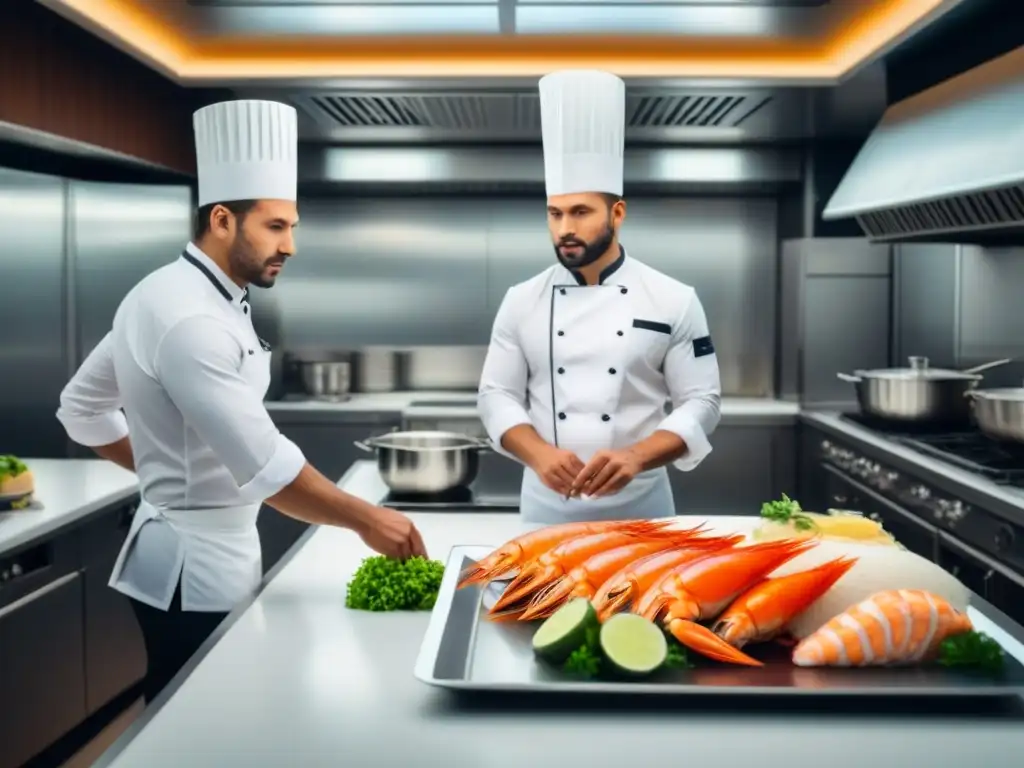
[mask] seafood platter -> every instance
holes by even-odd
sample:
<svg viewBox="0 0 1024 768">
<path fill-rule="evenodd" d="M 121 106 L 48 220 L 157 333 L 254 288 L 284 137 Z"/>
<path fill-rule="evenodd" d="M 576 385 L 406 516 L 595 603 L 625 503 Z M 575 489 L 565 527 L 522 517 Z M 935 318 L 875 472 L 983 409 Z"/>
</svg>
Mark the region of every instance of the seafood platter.
<svg viewBox="0 0 1024 768">
<path fill-rule="evenodd" d="M 1024 630 L 969 591 L 957 578 L 929 560 L 905 549 L 877 523 L 851 511 L 804 512 L 796 501 L 786 498 L 765 504 L 759 517 L 678 517 L 648 520 L 559 523 L 530 531 L 498 547 L 460 546 L 452 548 L 414 673 L 426 684 L 459 690 L 669 694 L 679 696 L 732 694 L 951 697 L 1024 697 Z"/>
</svg>

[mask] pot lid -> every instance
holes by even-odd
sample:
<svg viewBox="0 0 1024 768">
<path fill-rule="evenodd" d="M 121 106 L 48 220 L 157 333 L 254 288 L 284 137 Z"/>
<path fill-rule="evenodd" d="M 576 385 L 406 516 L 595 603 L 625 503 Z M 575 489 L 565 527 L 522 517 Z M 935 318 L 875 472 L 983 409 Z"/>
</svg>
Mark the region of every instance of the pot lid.
<svg viewBox="0 0 1024 768">
<path fill-rule="evenodd" d="M 1010 386 L 1005 388 L 979 389 L 971 391 L 972 396 L 981 398 L 1011 402 L 1024 402 L 1024 387 L 1014 388 Z"/>
<path fill-rule="evenodd" d="M 899 368 L 864 370 L 854 371 L 855 375 L 865 378 L 880 378 L 906 380 L 931 380 L 936 381 L 947 380 L 970 381 L 980 381 L 983 377 L 977 374 L 967 373 L 961 371 L 929 367 L 928 357 L 909 357 L 910 368 Z"/>
</svg>

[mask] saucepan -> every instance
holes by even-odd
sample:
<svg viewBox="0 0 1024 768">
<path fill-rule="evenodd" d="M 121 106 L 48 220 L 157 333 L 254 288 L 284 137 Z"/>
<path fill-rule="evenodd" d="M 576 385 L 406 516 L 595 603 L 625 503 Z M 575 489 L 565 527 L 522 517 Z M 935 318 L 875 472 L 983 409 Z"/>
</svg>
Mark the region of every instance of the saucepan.
<svg viewBox="0 0 1024 768">
<path fill-rule="evenodd" d="M 1024 444 L 1024 388 L 1014 388 L 975 389 L 965 393 L 973 406 L 974 417 L 980 431 L 990 438 L 1005 442 Z"/>
<path fill-rule="evenodd" d="M 438 493 L 470 485 L 475 479 L 479 470 L 479 452 L 492 449 L 491 442 L 459 433 L 427 430 L 419 431 L 394 432 L 354 443 L 358 447 L 368 452 L 375 452 L 380 476 L 391 490 L 400 493 Z"/>
<path fill-rule="evenodd" d="M 960 371 L 931 368 L 927 357 L 909 357 L 909 368 L 898 368 L 854 371 L 853 375 L 837 373 L 839 379 L 855 384 L 858 403 L 865 414 L 878 418 L 896 422 L 936 422 L 952 427 L 969 425 L 971 418 L 971 402 L 964 396 L 975 389 L 983 378 L 979 372 L 1010 363 L 1010 358 L 991 362 Z"/>
</svg>

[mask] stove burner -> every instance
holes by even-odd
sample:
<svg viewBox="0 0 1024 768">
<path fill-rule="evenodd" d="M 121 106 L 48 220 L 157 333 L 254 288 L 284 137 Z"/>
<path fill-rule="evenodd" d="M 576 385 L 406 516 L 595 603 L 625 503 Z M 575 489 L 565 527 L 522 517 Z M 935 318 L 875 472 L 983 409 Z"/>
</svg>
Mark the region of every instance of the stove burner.
<svg viewBox="0 0 1024 768">
<path fill-rule="evenodd" d="M 969 428 L 950 429 L 934 424 L 895 424 L 890 421 L 868 417 L 858 413 L 842 414 L 844 418 L 884 434 L 894 441 L 921 453 L 955 466 L 965 471 L 981 475 L 995 483 L 1024 489 L 1024 446 L 996 441 L 975 429 Z"/>
<path fill-rule="evenodd" d="M 384 500 L 384 506 L 391 503 L 400 504 L 434 505 L 453 504 L 466 504 L 474 501 L 474 493 L 467 487 L 462 486 L 438 493 L 390 492 Z"/>
<path fill-rule="evenodd" d="M 856 412 L 841 414 L 843 418 L 870 429 L 892 436 L 966 434 L 972 434 L 969 427 L 965 429 L 963 425 L 959 423 L 954 424 L 939 422 L 906 422 L 878 417 Z"/>
</svg>

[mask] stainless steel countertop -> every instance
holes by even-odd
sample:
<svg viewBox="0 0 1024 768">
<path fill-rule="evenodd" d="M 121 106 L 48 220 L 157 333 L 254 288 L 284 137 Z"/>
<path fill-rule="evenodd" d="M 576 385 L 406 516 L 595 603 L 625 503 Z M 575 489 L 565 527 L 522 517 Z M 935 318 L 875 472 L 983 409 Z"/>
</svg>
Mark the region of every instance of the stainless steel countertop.
<svg viewBox="0 0 1024 768">
<path fill-rule="evenodd" d="M 383 416 L 406 419 L 478 419 L 474 392 L 423 392 L 355 393 L 347 401 L 295 400 L 265 401 L 266 407 L 275 419 L 282 420 L 292 417 L 308 420 L 313 414 L 325 421 L 361 422 L 375 420 Z M 726 397 L 721 401 L 722 424 L 794 424 L 800 411 L 800 403 L 764 398 L 740 398 Z M 452 402 L 450 406 L 439 405 L 419 406 L 413 404 L 420 401 Z"/>
<path fill-rule="evenodd" d="M 311 529 L 271 574 L 256 601 L 238 608 L 168 688 L 95 765 L 123 768 L 215 767 L 241 761 L 253 768 L 298 763 L 305 767 L 338 765 L 339 760 L 361 768 L 422 765 L 435 760 L 445 765 L 499 768 L 586 766 L 619 768 L 624 758 L 636 765 L 657 765 L 676 752 L 697 766 L 727 761 L 762 768 L 789 768 L 795 764 L 825 761 L 834 768 L 917 765 L 995 767 L 1007 766 L 1008 756 L 1024 753 L 1024 731 L 1018 721 L 961 715 L 953 717 L 857 712 L 834 715 L 782 710 L 739 712 L 716 707 L 693 711 L 614 709 L 605 701 L 598 709 L 561 707 L 540 712 L 519 706 L 513 713 L 478 703 L 462 708 L 446 692 L 421 684 L 411 674 L 428 621 L 425 613 L 373 614 L 344 608 L 345 583 L 369 551 L 359 538 L 342 529 Z M 497 545 L 521 530 L 517 515 L 414 515 L 432 556 L 443 559 L 455 544 Z M 338 484 L 346 491 L 376 502 L 385 491 L 372 461 L 356 463 Z M 1013 651 L 1024 655 L 1024 647 L 1002 634 L 998 637 Z"/>
<path fill-rule="evenodd" d="M 138 482 L 135 474 L 103 459 L 44 459 L 26 457 L 22 459 L 33 473 L 36 488 L 32 507 L 0 513 L 0 555 L 46 537 L 64 528 L 78 523 L 92 515 L 128 499 L 138 492 Z"/>
</svg>

